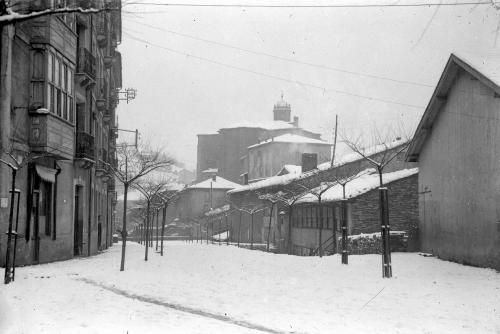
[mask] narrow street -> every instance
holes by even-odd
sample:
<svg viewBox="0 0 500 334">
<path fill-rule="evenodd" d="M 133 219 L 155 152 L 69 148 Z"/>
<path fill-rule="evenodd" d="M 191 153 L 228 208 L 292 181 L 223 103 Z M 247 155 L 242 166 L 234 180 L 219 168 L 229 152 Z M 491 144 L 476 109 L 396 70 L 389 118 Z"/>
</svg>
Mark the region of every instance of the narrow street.
<svg viewBox="0 0 500 334">
<path fill-rule="evenodd" d="M 104 253 L 92 257 L 35 266 L 17 268 L 15 283 L 0 289 L 0 333 L 7 333 L 246 333 L 359 333 L 364 332 L 417 333 L 498 333 L 500 327 L 498 301 L 500 297 L 500 274 L 493 270 L 469 267 L 422 256 L 415 253 L 393 253 L 394 279 L 382 279 L 380 273 L 380 255 L 349 256 L 349 266 L 342 266 L 338 255 L 320 258 L 279 255 L 222 245 L 189 244 L 180 242 L 167 242 L 164 258 L 152 251 L 148 262 L 143 261 L 144 248 L 136 243 L 128 243 L 126 272 L 119 272 L 120 246 L 116 245 Z"/>
</svg>

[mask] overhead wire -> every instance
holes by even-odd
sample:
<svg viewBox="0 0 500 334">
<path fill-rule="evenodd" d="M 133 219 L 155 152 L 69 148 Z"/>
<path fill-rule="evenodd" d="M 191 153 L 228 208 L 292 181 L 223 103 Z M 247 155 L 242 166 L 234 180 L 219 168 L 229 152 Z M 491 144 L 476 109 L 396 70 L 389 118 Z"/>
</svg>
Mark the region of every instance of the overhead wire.
<svg viewBox="0 0 500 334">
<path fill-rule="evenodd" d="M 477 1 L 455 2 L 450 2 L 444 3 L 435 2 L 405 3 L 391 3 L 347 4 L 326 4 L 324 5 L 320 4 L 312 5 L 286 4 L 288 5 L 280 4 L 261 4 L 231 3 L 227 4 L 221 3 L 218 4 L 214 3 L 167 3 L 130 1 L 132 2 L 127 2 L 127 5 L 138 5 L 159 6 L 182 7 L 210 7 L 243 8 L 369 8 L 402 7 L 420 7 L 443 6 L 455 6 L 488 5 L 492 5 L 491 1 Z"/>
<path fill-rule="evenodd" d="M 315 88 L 325 92 L 331 92 L 363 99 L 397 105 L 418 109 L 423 109 L 423 106 L 400 102 L 385 99 L 376 97 L 353 93 L 346 91 L 336 89 L 328 88 L 298 80 L 294 80 L 278 76 L 233 65 L 221 62 L 174 49 L 148 41 L 125 32 L 125 34 L 132 39 L 176 54 L 211 63 L 223 67 L 264 77 L 271 78 L 277 80 Z"/>
<path fill-rule="evenodd" d="M 135 23 L 144 26 L 164 32 L 183 37 L 207 43 L 248 53 L 261 56 L 264 56 L 283 61 L 322 69 L 352 75 L 393 82 L 403 84 L 412 85 L 430 88 L 435 87 L 432 85 L 412 81 L 395 79 L 383 76 L 359 72 L 318 64 L 275 55 L 268 53 L 244 48 L 221 42 L 202 38 L 160 27 L 140 22 L 135 20 L 129 19 Z"/>
</svg>

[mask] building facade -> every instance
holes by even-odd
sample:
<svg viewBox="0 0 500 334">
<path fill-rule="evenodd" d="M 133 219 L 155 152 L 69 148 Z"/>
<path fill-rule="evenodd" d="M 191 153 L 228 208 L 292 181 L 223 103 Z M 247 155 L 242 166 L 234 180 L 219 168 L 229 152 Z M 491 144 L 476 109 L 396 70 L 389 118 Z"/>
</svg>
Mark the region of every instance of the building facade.
<svg viewBox="0 0 500 334">
<path fill-rule="evenodd" d="M 263 142 L 253 145 L 248 148 L 247 159 L 246 163 L 249 182 L 273 176 L 278 174 L 283 169 L 284 163 L 294 165 L 301 165 L 302 161 L 302 156 L 304 153 L 315 154 L 317 159 L 316 163 L 324 163 L 330 161 L 331 157 L 331 149 L 332 145 L 321 140 L 292 134 L 286 134 L 280 136 L 274 137 Z"/>
<path fill-rule="evenodd" d="M 500 78 L 498 74 L 499 59 L 479 58 L 470 55 L 464 56 L 451 55 L 418 127 L 407 155 L 408 161 L 418 161 L 420 167 L 419 180 L 420 237 L 422 251 L 431 253 L 441 258 L 467 264 L 500 269 L 500 127 L 498 112 L 500 108 Z"/>
<path fill-rule="evenodd" d="M 19 199 L 11 203 L 9 191 L 12 180 L 11 167 L 0 163 L 0 230 L 8 231 L 9 209 L 14 206 L 14 228 L 18 234 L 16 245 L 16 261 L 18 265 L 41 263 L 94 254 L 112 244 L 113 214 L 116 196 L 114 178 L 109 176 L 109 168 L 116 163 L 115 147 L 116 137 L 115 109 L 118 103 L 118 91 L 121 86 L 121 55 L 116 49 L 121 40 L 121 19 L 120 0 L 91 3 L 101 12 L 93 14 L 70 13 L 43 16 L 3 27 L 1 50 L 1 144 L 3 161 L 13 157 L 21 164 L 15 180 Z M 17 12 L 26 13 L 51 9 L 60 4 L 49 1 L 19 2 L 19 8 L 14 0 L 12 6 Z M 0 264 L 4 265 L 7 242 L 7 236 L 3 233 L 0 237 Z"/>
<path fill-rule="evenodd" d="M 244 174 L 248 172 L 248 147 L 269 139 L 275 137 L 286 134 L 293 134 L 316 139 L 320 139 L 320 134 L 316 133 L 300 128 L 298 122 L 298 117 L 294 117 L 293 122 L 291 119 L 291 106 L 282 99 L 275 104 L 273 111 L 273 120 L 259 123 L 246 122 L 242 122 L 221 129 L 215 134 L 202 134 L 198 135 L 197 159 L 197 180 L 201 182 L 206 176 L 203 171 L 217 169 L 217 174 L 233 182 L 243 183 L 244 179 Z M 281 165 L 288 163 L 287 161 L 282 161 Z"/>
</svg>

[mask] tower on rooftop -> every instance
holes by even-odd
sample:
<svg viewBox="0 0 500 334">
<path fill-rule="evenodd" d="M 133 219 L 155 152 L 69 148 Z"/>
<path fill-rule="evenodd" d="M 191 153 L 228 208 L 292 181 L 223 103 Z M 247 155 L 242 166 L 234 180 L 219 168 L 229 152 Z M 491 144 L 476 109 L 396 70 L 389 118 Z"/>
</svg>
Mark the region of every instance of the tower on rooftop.
<svg viewBox="0 0 500 334">
<path fill-rule="evenodd" d="M 275 121 L 281 121 L 290 122 L 291 120 L 291 107 L 283 98 L 283 92 L 281 95 L 281 100 L 277 102 L 274 106 L 273 112 Z"/>
</svg>

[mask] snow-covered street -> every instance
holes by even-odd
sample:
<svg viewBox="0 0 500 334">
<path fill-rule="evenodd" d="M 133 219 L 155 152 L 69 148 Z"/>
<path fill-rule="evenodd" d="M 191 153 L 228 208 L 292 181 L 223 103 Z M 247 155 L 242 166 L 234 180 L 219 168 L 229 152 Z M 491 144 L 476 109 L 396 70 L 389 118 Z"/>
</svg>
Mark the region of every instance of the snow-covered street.
<svg viewBox="0 0 500 334">
<path fill-rule="evenodd" d="M 338 255 L 321 258 L 279 255 L 222 245 L 188 244 L 181 242 L 167 242 L 164 258 L 152 251 L 148 262 L 143 261 L 144 248 L 136 243 L 128 243 L 126 272 L 119 272 L 120 248 L 119 244 L 99 256 L 17 269 L 15 283 L 0 287 L 0 333 L 263 333 L 500 333 L 500 274 L 493 270 L 469 267 L 411 253 L 393 253 L 394 278 L 381 279 L 380 255 L 349 256 L 349 266 L 342 266 Z"/>
</svg>

